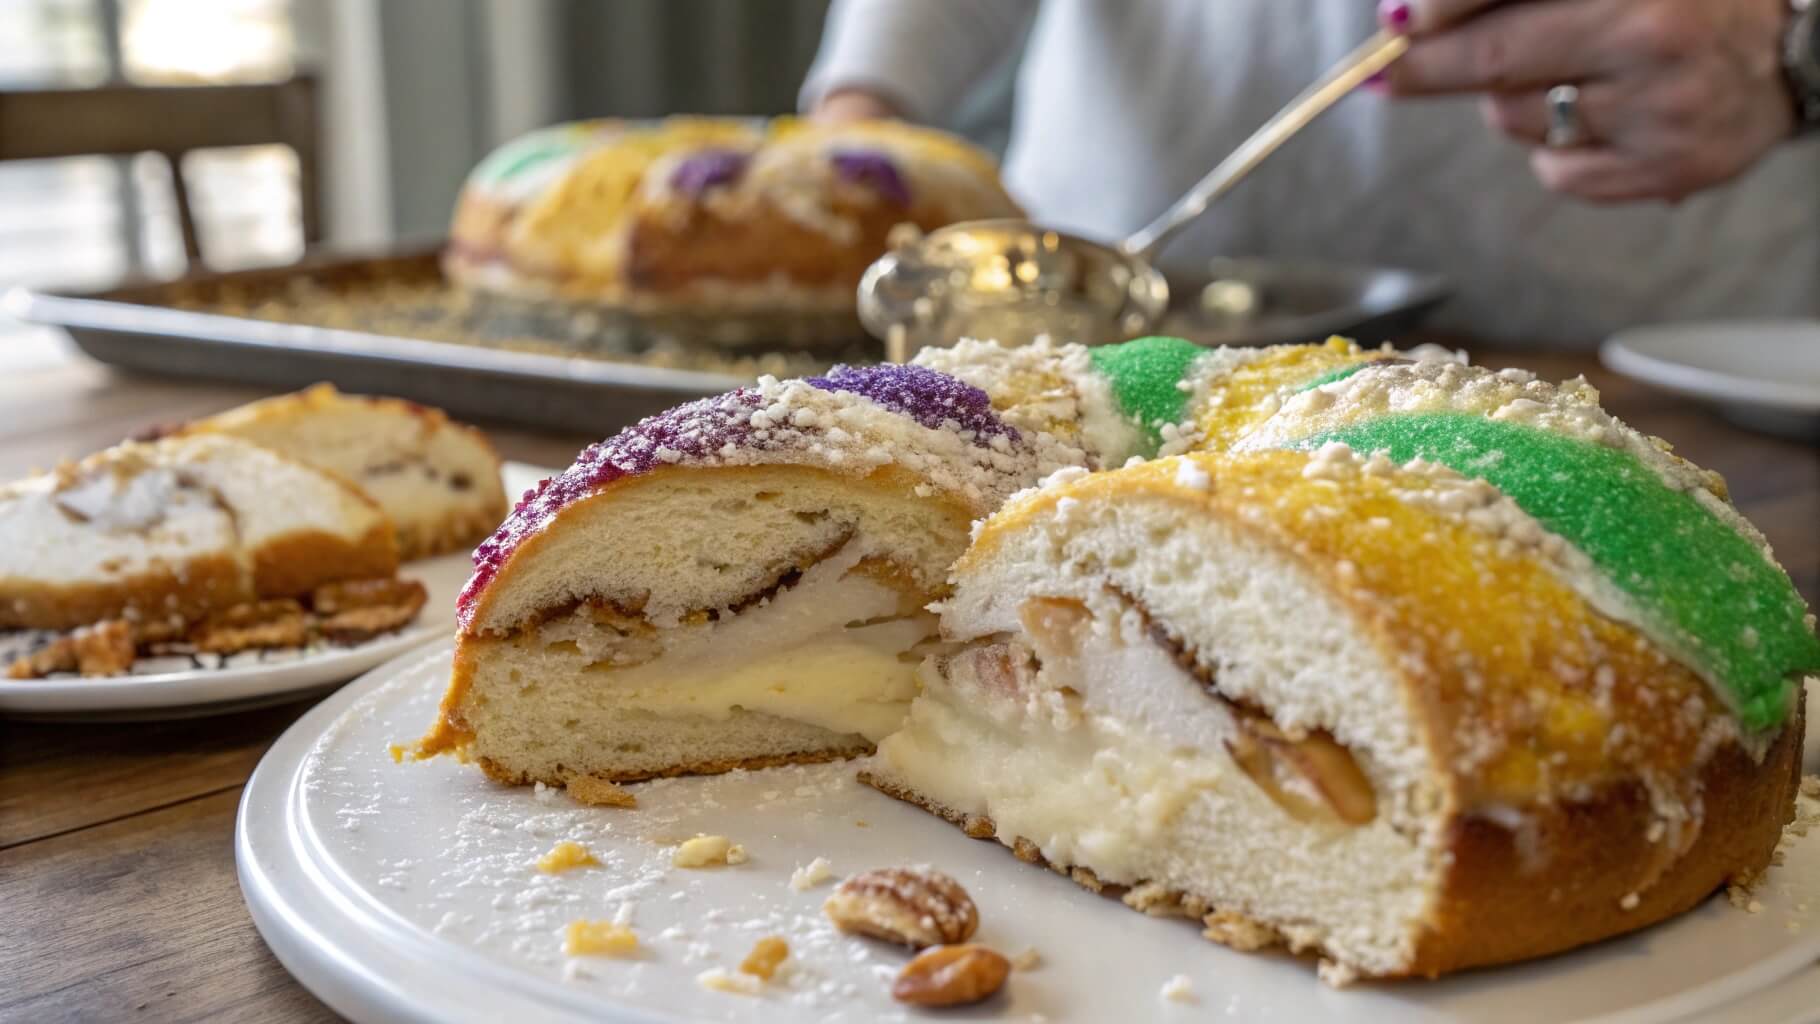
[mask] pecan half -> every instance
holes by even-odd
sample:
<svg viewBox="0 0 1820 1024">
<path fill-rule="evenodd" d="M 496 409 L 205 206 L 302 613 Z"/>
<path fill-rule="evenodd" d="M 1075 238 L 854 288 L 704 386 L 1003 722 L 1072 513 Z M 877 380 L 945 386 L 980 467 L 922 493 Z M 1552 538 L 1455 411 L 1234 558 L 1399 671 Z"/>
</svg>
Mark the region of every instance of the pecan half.
<svg viewBox="0 0 1820 1024">
<path fill-rule="evenodd" d="M 961 1005 L 981 1001 L 996 993 L 1003 985 L 1010 971 L 1010 962 L 997 952 L 980 945 L 937 945 L 922 952 L 906 964 L 895 980 L 891 992 L 895 1000 L 914 1005 L 935 1007 Z"/>
<path fill-rule="evenodd" d="M 1290 737 L 1266 717 L 1249 709 L 1234 707 L 1234 720 L 1239 729 L 1226 745 L 1236 764 L 1276 803 L 1298 821 L 1338 823 L 1353 826 L 1368 824 L 1377 813 L 1374 788 L 1348 749 L 1319 729 L 1298 740 Z"/>
<path fill-rule="evenodd" d="M 824 913 L 843 931 L 871 936 L 916 949 L 967 940 L 979 926 L 977 908 L 962 886 L 951 877 L 928 868 L 886 868 L 862 872 L 843 881 L 824 903 Z"/>
</svg>

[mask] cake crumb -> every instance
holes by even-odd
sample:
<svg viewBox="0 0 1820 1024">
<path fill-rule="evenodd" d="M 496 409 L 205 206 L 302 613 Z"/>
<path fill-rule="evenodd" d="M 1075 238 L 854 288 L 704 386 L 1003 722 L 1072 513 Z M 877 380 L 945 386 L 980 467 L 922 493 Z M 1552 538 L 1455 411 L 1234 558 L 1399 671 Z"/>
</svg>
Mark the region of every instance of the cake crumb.
<svg viewBox="0 0 1820 1024">
<path fill-rule="evenodd" d="M 599 865 L 598 859 L 582 845 L 573 841 L 565 840 L 558 843 L 546 854 L 535 862 L 536 869 L 547 874 L 556 874 L 578 867 Z"/>
<path fill-rule="evenodd" d="M 1324 959 L 1318 964 L 1317 975 L 1322 982 L 1336 989 L 1348 987 L 1359 979 L 1359 972 L 1352 966 Z"/>
<path fill-rule="evenodd" d="M 637 804 L 636 796 L 630 791 L 612 782 L 590 776 L 576 776 L 568 781 L 566 788 L 570 798 L 587 805 L 626 808 L 635 808 Z"/>
<path fill-rule="evenodd" d="M 800 892 L 806 891 L 831 877 L 831 863 L 826 858 L 818 856 L 806 865 L 798 866 L 793 872 L 790 879 L 790 885 L 793 890 Z"/>
<path fill-rule="evenodd" d="M 1764 906 L 1759 900 L 1752 899 L 1745 908 L 1747 912 L 1754 915 L 1763 912 Z"/>
<path fill-rule="evenodd" d="M 1639 905 L 1640 899 L 1639 894 L 1632 892 L 1624 895 L 1619 902 L 1620 908 L 1627 911 L 1634 910 Z"/>
<path fill-rule="evenodd" d="M 683 841 L 676 849 L 672 858 L 672 865 L 681 868 L 697 868 L 741 862 L 745 859 L 743 847 L 739 847 L 739 862 L 732 859 L 735 846 L 726 836 L 699 834 L 693 838 Z"/>
<path fill-rule="evenodd" d="M 726 854 L 725 861 L 728 865 L 737 865 L 746 863 L 749 858 L 746 848 L 741 844 L 730 844 Z"/>
<path fill-rule="evenodd" d="M 398 743 L 393 743 L 388 745 L 387 752 L 395 764 L 403 763 L 405 759 L 406 748 Z"/>
<path fill-rule="evenodd" d="M 1750 891 L 1744 883 L 1734 882 L 1727 886 L 1726 893 L 1728 901 L 1733 907 L 1742 910 L 1746 909 L 1750 898 Z"/>
<path fill-rule="evenodd" d="M 564 953 L 571 956 L 586 955 L 600 955 L 624 957 L 634 954 L 638 947 L 636 936 L 629 927 L 608 921 L 578 919 L 569 923 L 565 931 Z"/>
<path fill-rule="evenodd" d="M 789 956 L 789 947 L 785 939 L 780 936 L 767 936 L 758 941 L 739 966 L 739 972 L 766 980 L 772 979 L 779 968 Z"/>
<path fill-rule="evenodd" d="M 1187 975 L 1178 974 L 1165 981 L 1160 990 L 1160 997 L 1169 1001 L 1186 1003 L 1195 1001 L 1192 981 Z"/>
<path fill-rule="evenodd" d="M 700 986 L 709 990 L 742 995 L 758 995 L 762 992 L 763 980 L 751 974 L 729 972 L 725 968 L 715 967 L 697 974 L 697 981 Z"/>
<path fill-rule="evenodd" d="M 1034 970 L 1041 965 L 1042 959 L 1041 955 L 1036 949 L 1028 947 L 1010 958 L 1010 963 L 1015 970 L 1022 971 Z"/>
</svg>

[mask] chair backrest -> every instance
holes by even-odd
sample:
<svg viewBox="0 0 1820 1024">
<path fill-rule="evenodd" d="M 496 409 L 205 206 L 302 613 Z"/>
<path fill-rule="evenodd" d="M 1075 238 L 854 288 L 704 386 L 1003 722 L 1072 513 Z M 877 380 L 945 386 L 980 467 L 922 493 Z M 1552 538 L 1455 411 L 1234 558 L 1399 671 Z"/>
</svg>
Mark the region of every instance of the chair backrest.
<svg viewBox="0 0 1820 1024">
<path fill-rule="evenodd" d="M 148 86 L 110 85 L 97 88 L 0 91 L 0 161 L 154 152 L 169 163 L 185 252 L 192 266 L 201 260 L 200 244 L 181 159 L 192 150 L 278 143 L 293 149 L 298 161 L 302 233 L 306 246 L 321 239 L 318 115 L 315 80 L 310 74 L 270 83 L 195 86 Z"/>
</svg>

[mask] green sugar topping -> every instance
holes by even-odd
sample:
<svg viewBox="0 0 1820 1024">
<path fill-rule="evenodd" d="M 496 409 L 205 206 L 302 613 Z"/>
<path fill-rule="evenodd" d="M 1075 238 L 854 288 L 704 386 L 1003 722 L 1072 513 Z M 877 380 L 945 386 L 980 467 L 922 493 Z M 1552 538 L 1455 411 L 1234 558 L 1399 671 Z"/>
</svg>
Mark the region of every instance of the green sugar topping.
<svg viewBox="0 0 1820 1024">
<path fill-rule="evenodd" d="M 576 125 L 565 125 L 534 132 L 508 143 L 492 152 L 475 167 L 470 177 L 477 183 L 496 185 L 507 182 L 533 167 L 551 160 L 568 156 L 585 147 L 591 140 L 593 134 Z"/>
<path fill-rule="evenodd" d="M 1121 413 L 1141 427 L 1153 448 L 1161 444 L 1161 426 L 1181 422 L 1191 395 L 1178 386 L 1194 362 L 1207 351 L 1200 346 L 1182 338 L 1154 336 L 1090 349 L 1090 358 L 1094 369 L 1109 381 Z"/>
<path fill-rule="evenodd" d="M 1647 636 L 1717 684 L 1718 693 L 1748 730 L 1779 727 L 1790 711 L 1798 675 L 1820 670 L 1820 642 L 1805 622 L 1806 606 L 1786 575 L 1753 543 L 1689 495 L 1672 489 L 1650 468 L 1629 453 L 1537 429 L 1459 413 L 1392 415 L 1297 442 L 1299 449 L 1339 440 L 1359 452 L 1385 451 L 1399 464 L 1419 457 L 1491 483 L 1549 530 L 1578 547 L 1635 605 Z"/>
<path fill-rule="evenodd" d="M 1326 384 L 1346 379 L 1380 360 L 1369 359 L 1350 365 L 1336 368 L 1325 372 L 1315 377 L 1296 389 L 1297 393 L 1308 391 Z"/>
</svg>

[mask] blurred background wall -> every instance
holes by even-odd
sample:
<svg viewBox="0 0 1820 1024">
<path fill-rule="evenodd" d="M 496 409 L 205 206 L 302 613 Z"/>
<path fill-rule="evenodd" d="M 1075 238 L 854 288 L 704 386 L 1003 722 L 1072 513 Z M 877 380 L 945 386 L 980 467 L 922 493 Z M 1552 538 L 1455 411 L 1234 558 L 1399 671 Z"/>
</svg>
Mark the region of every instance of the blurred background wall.
<svg viewBox="0 0 1820 1024">
<path fill-rule="evenodd" d="M 320 132 L 319 167 L 327 242 L 366 247 L 441 237 L 458 187 L 470 167 L 497 143 L 544 124 L 580 117 L 651 117 L 674 113 L 765 115 L 793 111 L 798 87 L 816 51 L 828 0 L 0 0 L 0 92 L 124 85 L 200 85 L 272 81 L 303 72 L 316 76 Z M 101 287 L 127 277 L 177 275 L 185 266 L 168 164 L 154 154 L 0 162 L 0 286 Z M 297 159 L 286 147 L 262 146 L 192 153 L 182 160 L 207 265 L 218 268 L 285 262 L 301 253 Z M 990 145 L 1003 141 L 1012 79 L 1007 68 L 955 126 Z"/>
</svg>

